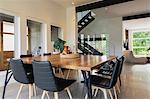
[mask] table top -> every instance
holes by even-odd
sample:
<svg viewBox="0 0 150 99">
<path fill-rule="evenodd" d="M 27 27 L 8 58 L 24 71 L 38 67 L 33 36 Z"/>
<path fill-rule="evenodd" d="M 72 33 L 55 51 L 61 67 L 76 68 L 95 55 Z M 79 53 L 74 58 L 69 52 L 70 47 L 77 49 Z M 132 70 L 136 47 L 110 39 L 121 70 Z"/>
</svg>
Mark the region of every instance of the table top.
<svg viewBox="0 0 150 99">
<path fill-rule="evenodd" d="M 99 65 L 104 62 L 115 59 L 117 57 L 113 56 L 108 56 L 110 57 L 104 56 L 88 55 L 80 55 L 80 57 L 78 58 L 72 58 L 68 59 L 64 58 L 61 58 L 60 55 L 49 55 L 45 56 L 41 56 L 33 57 L 28 57 L 22 58 L 23 62 L 27 64 L 31 64 L 33 60 L 40 61 L 50 61 L 53 66 L 62 68 L 71 69 L 81 70 L 90 71 L 95 67 Z"/>
</svg>

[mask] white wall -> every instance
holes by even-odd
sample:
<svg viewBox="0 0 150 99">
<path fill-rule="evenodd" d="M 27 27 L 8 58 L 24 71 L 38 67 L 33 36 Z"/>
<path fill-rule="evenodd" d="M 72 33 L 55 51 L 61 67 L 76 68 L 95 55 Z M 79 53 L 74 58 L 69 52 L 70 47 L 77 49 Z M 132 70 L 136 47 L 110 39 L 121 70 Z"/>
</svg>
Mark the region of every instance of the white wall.
<svg viewBox="0 0 150 99">
<path fill-rule="evenodd" d="M 66 35 L 67 39 L 66 40 L 68 45 L 72 48 L 73 46 L 77 47 L 77 42 L 78 38 L 77 40 L 78 36 L 77 27 L 76 16 L 75 7 L 74 6 L 72 7 L 67 8 L 67 17 L 66 15 L 67 21 L 67 31 Z"/>
<path fill-rule="evenodd" d="M 27 25 L 26 20 L 29 19 L 43 23 L 47 24 L 47 31 L 41 35 L 47 36 L 46 43 L 47 41 L 47 50 L 48 52 L 52 51 L 51 37 L 50 30 L 50 25 L 55 25 L 61 27 L 63 31 L 61 32 L 66 33 L 66 9 L 63 7 L 55 3 L 50 0 L 0 0 L 0 12 L 3 13 L 9 14 L 20 17 L 18 21 L 18 22 L 20 21 L 20 29 L 17 33 L 21 32 L 20 36 L 19 34 L 16 34 L 19 38 L 20 43 L 17 44 L 20 44 L 21 54 L 26 54 L 26 50 L 27 46 L 26 38 L 25 38 L 27 30 L 26 31 L 26 27 Z M 66 38 L 65 34 L 63 35 L 64 39 Z"/>
<path fill-rule="evenodd" d="M 98 34 L 107 33 L 109 34 L 109 38 L 110 44 L 109 43 L 110 50 L 109 48 L 110 52 L 109 51 L 110 55 L 113 55 L 114 53 L 114 46 L 115 48 L 115 55 L 120 56 L 122 55 L 122 19 L 121 17 L 109 18 L 101 18 L 97 16 L 93 22 L 88 25 L 85 29 L 80 32 L 83 33 L 87 35 L 91 35 L 95 34 L 99 35 Z"/>
</svg>

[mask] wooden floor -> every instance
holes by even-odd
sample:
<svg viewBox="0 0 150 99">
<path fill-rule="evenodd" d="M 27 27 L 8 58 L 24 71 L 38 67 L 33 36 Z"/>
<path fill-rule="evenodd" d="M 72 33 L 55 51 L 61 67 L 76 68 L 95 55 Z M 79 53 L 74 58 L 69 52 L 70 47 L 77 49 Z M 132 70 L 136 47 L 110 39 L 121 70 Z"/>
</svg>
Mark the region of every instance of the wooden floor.
<svg viewBox="0 0 150 99">
<path fill-rule="evenodd" d="M 122 75 L 121 74 L 122 80 L 121 93 L 119 95 L 119 99 L 150 99 L 150 64 L 142 65 L 138 65 L 124 64 L 124 66 L 123 70 Z M 85 91 L 86 93 L 86 88 L 81 83 L 77 82 L 70 87 L 72 93 L 73 99 L 84 99 Z M 17 92 L 19 88 L 19 84 L 17 83 L 12 83 L 14 84 L 10 84 L 7 88 L 6 97 L 5 99 L 15 99 Z M 28 89 L 26 86 L 22 91 L 20 98 L 21 99 L 28 99 Z M 68 99 L 67 93 L 64 91 L 63 91 L 59 93 L 59 99 Z M 40 89 L 37 89 L 37 96 L 32 99 L 40 99 L 42 92 Z M 99 90 L 98 95 L 96 98 L 93 99 L 103 99 L 103 95 Z M 0 87 L 0 99 L 1 99 L 2 89 L 2 87 Z M 53 97 L 52 93 L 49 93 L 51 97 L 51 99 L 53 99 Z"/>
</svg>

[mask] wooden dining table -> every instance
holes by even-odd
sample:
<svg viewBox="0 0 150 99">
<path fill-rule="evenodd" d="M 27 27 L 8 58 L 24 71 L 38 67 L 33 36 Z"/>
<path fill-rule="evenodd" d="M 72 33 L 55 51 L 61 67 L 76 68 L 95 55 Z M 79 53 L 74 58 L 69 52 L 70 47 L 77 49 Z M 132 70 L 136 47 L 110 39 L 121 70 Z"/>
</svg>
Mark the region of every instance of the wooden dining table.
<svg viewBox="0 0 150 99">
<path fill-rule="evenodd" d="M 91 71 L 96 68 L 101 64 L 110 60 L 112 60 L 116 58 L 115 56 L 105 56 L 89 55 L 80 55 L 79 57 L 75 58 L 61 58 L 60 55 L 46 55 L 48 56 L 44 56 L 28 57 L 22 58 L 23 63 L 28 64 L 32 64 L 33 59 L 34 60 L 39 61 L 49 61 L 52 65 L 52 66 L 60 68 L 70 69 L 77 70 L 81 70 L 83 75 L 85 84 L 87 88 L 88 94 L 88 98 L 91 99 L 92 99 L 92 94 L 91 83 L 90 79 Z"/>
<path fill-rule="evenodd" d="M 89 55 L 80 55 L 79 57 L 75 58 L 61 58 L 60 55 L 56 54 L 58 55 L 49 55 L 43 56 L 27 57 L 21 58 L 23 62 L 23 63 L 28 64 L 32 64 L 33 59 L 34 60 L 39 61 L 49 61 L 53 66 L 63 68 L 70 69 L 81 70 L 86 71 L 90 71 L 102 63 L 106 62 L 107 61 L 112 60 L 116 58 L 115 56 L 105 56 Z"/>
</svg>

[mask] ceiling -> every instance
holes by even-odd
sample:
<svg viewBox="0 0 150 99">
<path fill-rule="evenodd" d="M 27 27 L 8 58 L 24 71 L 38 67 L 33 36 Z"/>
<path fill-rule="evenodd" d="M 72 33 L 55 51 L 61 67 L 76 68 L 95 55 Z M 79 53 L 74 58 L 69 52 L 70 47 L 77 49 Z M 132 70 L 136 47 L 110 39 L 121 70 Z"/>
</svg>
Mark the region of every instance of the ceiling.
<svg viewBox="0 0 150 99">
<path fill-rule="evenodd" d="M 75 4 L 75 6 L 81 5 L 94 2 L 99 1 L 104 1 L 102 0 L 52 0 L 55 2 L 65 7 L 69 7 L 72 6 L 72 2 L 76 3 Z"/>
<path fill-rule="evenodd" d="M 126 16 L 139 14 L 146 13 L 150 13 L 150 0 L 135 0 L 133 1 L 132 1 L 124 3 L 114 5 L 106 7 L 95 9 L 91 10 L 97 15 L 95 16 L 108 17 L 124 16 Z M 58 3 L 58 4 L 63 6 L 66 7 L 72 6 L 72 1 L 76 2 L 75 3 L 75 6 L 83 5 L 85 4 L 94 2 L 99 1 L 104 1 L 102 0 L 52 0 L 57 3 Z"/>
<path fill-rule="evenodd" d="M 124 21 L 123 23 L 123 27 L 126 29 L 131 30 L 144 29 L 150 29 L 150 18 L 144 18 L 140 19 L 132 20 Z"/>
<path fill-rule="evenodd" d="M 114 5 L 106 7 L 95 9 L 91 10 L 97 15 L 95 16 L 102 17 L 110 17 L 123 16 L 127 16 L 139 14 L 148 13 L 150 12 L 150 0 L 135 0 L 133 1 L 132 1 L 124 3 Z"/>
</svg>

